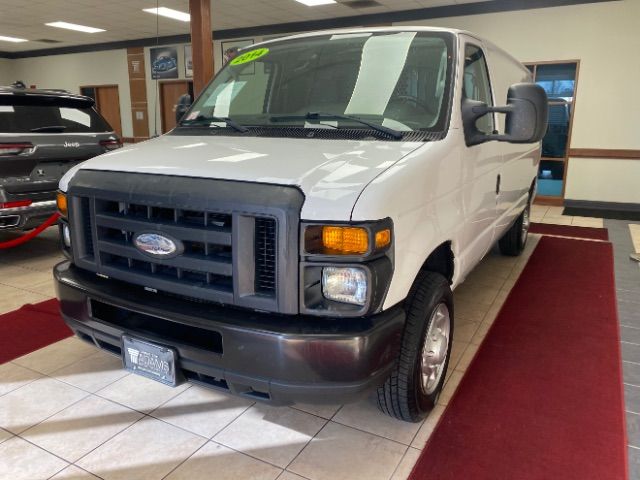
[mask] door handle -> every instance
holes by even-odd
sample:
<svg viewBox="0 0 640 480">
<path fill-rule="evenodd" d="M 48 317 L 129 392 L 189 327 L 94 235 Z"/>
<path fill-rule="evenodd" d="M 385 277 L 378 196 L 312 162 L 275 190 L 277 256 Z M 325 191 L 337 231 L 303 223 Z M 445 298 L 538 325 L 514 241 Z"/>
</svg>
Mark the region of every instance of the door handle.
<svg viewBox="0 0 640 480">
<path fill-rule="evenodd" d="M 501 177 L 500 173 L 497 177 L 496 186 L 496 194 L 497 196 L 500 192 L 501 182 Z"/>
</svg>

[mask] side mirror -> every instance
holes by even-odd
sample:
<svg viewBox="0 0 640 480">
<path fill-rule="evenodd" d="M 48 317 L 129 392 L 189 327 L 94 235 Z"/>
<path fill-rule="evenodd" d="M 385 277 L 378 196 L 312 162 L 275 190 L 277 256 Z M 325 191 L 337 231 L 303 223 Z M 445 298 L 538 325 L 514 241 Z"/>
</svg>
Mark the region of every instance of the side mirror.
<svg viewBox="0 0 640 480">
<path fill-rule="evenodd" d="M 188 94 L 184 94 L 178 98 L 178 102 L 176 105 L 175 113 L 176 123 L 180 122 L 182 118 L 191 106 L 192 102 L 191 96 Z"/>
<path fill-rule="evenodd" d="M 462 113 L 465 136 L 467 147 L 493 140 L 514 143 L 535 143 L 541 141 L 547 131 L 548 111 L 548 103 L 546 93 L 542 87 L 531 83 L 519 83 L 511 86 L 508 91 L 507 106 L 497 107 L 490 107 L 482 102 L 464 99 L 462 105 Z M 476 129 L 476 121 L 481 117 L 491 112 L 506 113 L 505 134 L 486 134 Z"/>
</svg>

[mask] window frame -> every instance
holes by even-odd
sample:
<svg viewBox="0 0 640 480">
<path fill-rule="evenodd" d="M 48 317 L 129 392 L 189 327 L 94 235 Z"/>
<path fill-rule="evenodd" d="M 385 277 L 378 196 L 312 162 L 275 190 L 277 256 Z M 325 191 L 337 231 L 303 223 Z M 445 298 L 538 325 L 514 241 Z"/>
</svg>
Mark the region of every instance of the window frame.
<svg viewBox="0 0 640 480">
<path fill-rule="evenodd" d="M 465 97 L 465 82 L 466 60 L 467 56 L 466 53 L 468 47 L 473 47 L 478 49 L 482 54 L 482 58 L 484 61 L 484 65 L 486 73 L 491 102 L 488 106 L 492 107 L 496 105 L 495 97 L 491 75 L 487 60 L 487 56 L 485 50 L 481 44 L 481 42 L 466 41 L 463 48 L 462 62 L 463 64 L 461 80 L 461 99 Z M 484 132 L 482 133 L 492 134 L 497 133 L 497 128 L 498 122 L 494 112 L 486 114 L 490 116 L 492 123 L 492 132 Z"/>
<path fill-rule="evenodd" d="M 522 62 L 531 72 L 533 82 L 536 82 L 537 71 L 537 67 L 543 65 L 572 64 L 576 64 L 576 73 L 574 83 L 574 89 L 572 107 L 569 123 L 569 128 L 567 138 L 567 143 L 564 157 L 541 157 L 541 161 L 554 161 L 563 163 L 564 166 L 562 191 L 560 196 L 554 196 L 536 195 L 534 203 L 543 205 L 562 206 L 564 203 L 571 153 L 571 143 L 579 85 L 580 69 L 581 63 L 580 59 L 569 59 L 565 60 L 540 61 L 530 62 Z"/>
</svg>

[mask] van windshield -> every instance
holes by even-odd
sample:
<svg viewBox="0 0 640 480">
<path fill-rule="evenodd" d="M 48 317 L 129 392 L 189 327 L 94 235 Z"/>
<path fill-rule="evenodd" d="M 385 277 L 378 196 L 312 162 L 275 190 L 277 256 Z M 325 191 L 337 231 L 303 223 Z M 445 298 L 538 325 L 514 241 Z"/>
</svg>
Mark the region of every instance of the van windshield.
<svg viewBox="0 0 640 480">
<path fill-rule="evenodd" d="M 266 44 L 243 50 L 225 66 L 192 107 L 181 125 L 206 125 L 219 128 L 221 119 L 231 119 L 237 126 L 281 128 L 286 127 L 312 128 L 351 129 L 370 129 L 379 126 L 398 132 L 421 131 L 440 132 L 446 129 L 452 73 L 453 39 L 447 32 L 365 32 L 317 36 Z"/>
</svg>

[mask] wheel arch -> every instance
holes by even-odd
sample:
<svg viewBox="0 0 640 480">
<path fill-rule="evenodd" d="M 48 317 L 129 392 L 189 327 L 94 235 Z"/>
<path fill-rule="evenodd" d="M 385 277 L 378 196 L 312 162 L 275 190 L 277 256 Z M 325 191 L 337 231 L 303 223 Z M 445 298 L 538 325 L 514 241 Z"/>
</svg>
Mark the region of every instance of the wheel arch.
<svg viewBox="0 0 640 480">
<path fill-rule="evenodd" d="M 455 257 L 452 246 L 452 241 L 448 240 L 437 246 L 429 255 L 419 270 L 418 275 L 423 271 L 429 271 L 441 274 L 446 278 L 450 285 L 452 284 L 455 272 Z"/>
<path fill-rule="evenodd" d="M 537 181 L 538 179 L 536 175 L 532 181 L 529 191 L 529 202 L 531 203 L 534 199 L 537 193 Z"/>
</svg>

